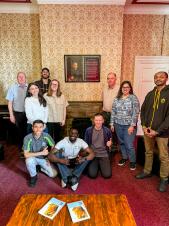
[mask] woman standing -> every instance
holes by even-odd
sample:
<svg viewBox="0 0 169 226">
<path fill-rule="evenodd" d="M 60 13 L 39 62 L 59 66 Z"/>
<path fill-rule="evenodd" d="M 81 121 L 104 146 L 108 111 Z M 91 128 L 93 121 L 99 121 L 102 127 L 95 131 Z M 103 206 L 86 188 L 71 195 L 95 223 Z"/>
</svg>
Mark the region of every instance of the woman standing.
<svg viewBox="0 0 169 226">
<path fill-rule="evenodd" d="M 41 120 L 45 123 L 47 123 L 48 115 L 48 109 L 46 101 L 42 95 L 39 91 L 39 88 L 37 84 L 35 83 L 30 83 L 28 86 L 28 91 L 27 96 L 25 100 L 25 109 L 27 120 L 27 132 L 28 134 L 32 132 L 32 125 L 35 120 Z M 47 132 L 47 128 L 43 131 Z"/>
<path fill-rule="evenodd" d="M 48 92 L 44 94 L 44 98 L 46 99 L 49 111 L 48 121 L 47 125 L 49 134 L 51 135 L 55 142 L 57 142 L 61 140 L 61 130 L 64 125 L 65 125 L 66 115 L 66 108 L 68 105 L 68 103 L 61 91 L 60 88 L 60 84 L 58 80 L 54 79 L 50 83 Z"/>
<path fill-rule="evenodd" d="M 119 162 L 118 165 L 120 166 L 124 166 L 129 157 L 130 165 L 130 170 L 135 170 L 136 168 L 136 158 L 134 144 L 133 144 L 135 139 L 136 133 L 136 127 L 138 119 L 139 111 L 140 108 L 138 99 L 133 93 L 133 89 L 131 83 L 128 81 L 123 81 L 120 86 L 117 96 L 115 99 L 113 103 L 112 109 L 111 118 L 110 122 L 112 131 L 116 131 L 119 142 L 120 148 L 122 154 L 122 158 Z"/>
</svg>

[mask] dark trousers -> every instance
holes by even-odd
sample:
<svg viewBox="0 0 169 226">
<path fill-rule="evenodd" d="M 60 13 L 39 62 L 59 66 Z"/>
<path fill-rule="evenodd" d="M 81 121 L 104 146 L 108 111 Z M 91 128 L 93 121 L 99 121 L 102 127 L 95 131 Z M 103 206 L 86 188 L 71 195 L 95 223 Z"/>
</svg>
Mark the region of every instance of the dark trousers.
<svg viewBox="0 0 169 226">
<path fill-rule="evenodd" d="M 59 142 L 62 138 L 61 134 L 62 130 L 62 128 L 60 124 L 61 123 L 54 123 L 48 122 L 47 124 L 48 132 L 53 139 L 54 139 L 55 143 Z"/>
<path fill-rule="evenodd" d="M 96 157 L 89 163 L 88 170 L 88 176 L 92 178 L 96 178 L 100 169 L 101 172 L 101 175 L 105 178 L 110 178 L 112 175 L 112 171 L 110 161 L 111 160 L 107 157 Z"/>
<path fill-rule="evenodd" d="M 14 111 L 14 114 L 16 122 L 15 125 L 16 123 L 17 133 L 17 141 L 19 149 L 19 151 L 22 151 L 23 141 L 24 138 L 26 134 L 27 121 L 25 112 L 18 112 Z"/>
</svg>

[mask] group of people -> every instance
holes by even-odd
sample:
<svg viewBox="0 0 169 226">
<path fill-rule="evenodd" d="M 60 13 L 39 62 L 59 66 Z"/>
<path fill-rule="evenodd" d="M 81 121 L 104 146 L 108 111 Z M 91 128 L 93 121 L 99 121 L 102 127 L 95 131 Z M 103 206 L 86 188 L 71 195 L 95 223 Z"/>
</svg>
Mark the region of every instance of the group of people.
<svg viewBox="0 0 169 226">
<path fill-rule="evenodd" d="M 34 187 L 37 181 L 37 165 L 40 165 L 40 170 L 50 177 L 56 177 L 58 169 L 61 176 L 61 185 L 64 189 L 69 184 L 74 192 L 79 184 L 79 179 L 86 166 L 89 177 L 96 178 L 99 171 L 104 178 L 110 178 L 112 175 L 112 167 L 110 161 L 109 154 L 112 150 L 113 143 L 118 143 L 122 157 L 117 164 L 124 167 L 129 159 L 130 170 L 136 170 L 136 157 L 134 143 L 136 135 L 138 118 L 140 111 L 140 106 L 139 101 L 134 93 L 130 81 L 123 81 L 119 87 L 116 82 L 117 78 L 115 73 L 109 73 L 107 77 L 107 85 L 103 90 L 103 112 L 94 114 L 93 126 L 86 129 L 84 140 L 78 137 L 78 130 L 72 127 L 69 132 L 69 136 L 62 139 L 61 134 L 61 128 L 64 126 L 66 118 L 66 108 L 69 104 L 61 91 L 59 81 L 55 79 L 49 80 L 50 73 L 48 68 L 42 68 L 41 80 L 26 85 L 26 77 L 23 72 L 19 72 L 17 78 L 18 83 L 9 88 L 7 95 L 8 105 L 10 116 L 10 121 L 16 124 L 19 134 L 19 148 L 22 149 L 22 142 L 24 137 L 23 146 L 26 166 L 30 175 L 29 186 Z M 169 86 L 167 85 L 168 75 L 166 72 L 157 72 L 154 77 L 155 86 L 153 90 L 148 93 L 141 108 L 141 123 L 143 128 L 145 145 L 146 150 L 145 155 L 145 162 L 144 171 L 135 176 L 138 180 L 150 177 L 152 168 L 154 146 L 156 141 L 157 142 L 161 164 L 160 171 L 160 182 L 158 190 L 162 192 L 166 191 L 168 182 L 169 170 L 168 138 L 169 134 L 169 102 L 167 97 L 169 94 Z M 27 119 L 27 125 L 24 123 Z M 28 134 L 26 137 L 25 130 Z"/>
<path fill-rule="evenodd" d="M 130 81 L 123 81 L 120 86 L 120 87 L 117 93 L 116 74 L 112 73 L 109 73 L 107 79 L 108 83 L 108 87 L 103 90 L 103 107 L 106 123 L 111 126 L 111 130 L 116 132 L 118 139 L 120 149 L 122 156 L 118 164 L 120 166 L 124 166 L 129 158 L 130 164 L 130 169 L 133 170 L 136 168 L 136 158 L 134 144 L 134 140 L 136 135 L 137 123 L 138 117 L 140 112 L 141 123 L 144 135 L 145 151 L 145 163 L 143 171 L 136 175 L 136 179 L 143 179 L 148 178 L 152 176 L 151 172 L 153 163 L 153 156 L 155 148 L 155 145 L 157 145 L 159 153 L 160 167 L 160 182 L 157 190 L 161 192 L 165 192 L 167 190 L 169 173 L 169 154 L 168 150 L 169 132 L 169 85 L 167 85 L 168 78 L 168 74 L 164 71 L 160 71 L 154 74 L 154 78 L 155 88 L 147 94 L 143 103 L 141 107 L 141 113 L 140 111 L 138 98 L 133 94 L 133 90 Z"/>
</svg>

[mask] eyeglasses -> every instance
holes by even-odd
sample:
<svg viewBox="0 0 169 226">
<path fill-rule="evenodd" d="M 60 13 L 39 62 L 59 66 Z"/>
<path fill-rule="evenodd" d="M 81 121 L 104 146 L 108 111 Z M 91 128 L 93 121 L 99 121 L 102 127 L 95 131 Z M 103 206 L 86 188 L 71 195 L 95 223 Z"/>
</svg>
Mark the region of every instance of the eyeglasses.
<svg viewBox="0 0 169 226">
<path fill-rule="evenodd" d="M 52 83 L 51 85 L 57 86 L 59 84 L 55 83 L 57 84 Z"/>
</svg>

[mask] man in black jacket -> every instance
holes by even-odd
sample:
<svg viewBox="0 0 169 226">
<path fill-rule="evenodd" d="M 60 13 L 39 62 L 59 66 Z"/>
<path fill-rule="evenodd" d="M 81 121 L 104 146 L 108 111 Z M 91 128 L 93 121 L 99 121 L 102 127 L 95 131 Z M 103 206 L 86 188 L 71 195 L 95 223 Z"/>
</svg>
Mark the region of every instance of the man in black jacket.
<svg viewBox="0 0 169 226">
<path fill-rule="evenodd" d="M 43 68 L 41 74 L 41 79 L 35 82 L 38 86 L 39 87 L 42 94 L 43 94 L 47 92 L 48 92 L 50 81 L 51 83 L 50 76 L 50 72 L 48 68 Z"/>
<path fill-rule="evenodd" d="M 158 189 L 161 192 L 165 192 L 167 189 L 169 170 L 169 157 L 168 148 L 169 126 L 169 85 L 165 85 L 168 79 L 168 74 L 162 71 L 155 74 L 154 79 L 154 83 L 156 84 L 155 88 L 146 95 L 144 102 L 141 108 L 141 122 L 144 134 L 144 140 L 146 152 L 145 153 L 145 163 L 143 172 L 139 173 L 136 177 L 138 179 L 142 179 L 146 178 L 151 177 L 152 166 L 153 162 L 153 151 L 156 142 L 159 150 L 160 168 L 160 183 Z"/>
</svg>

